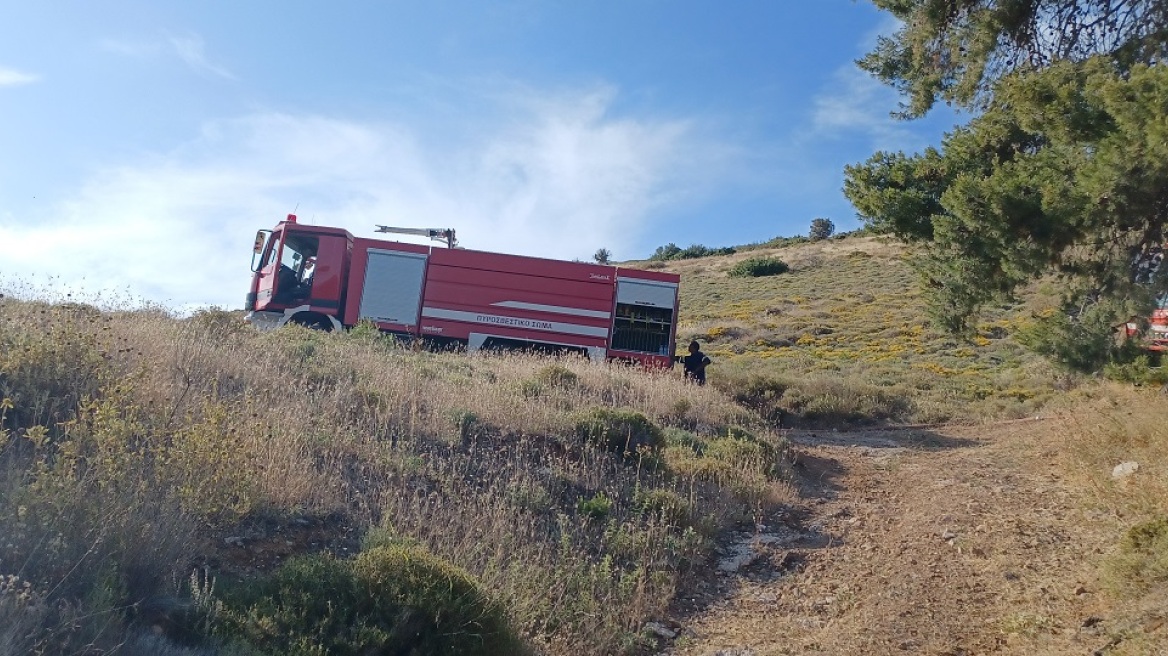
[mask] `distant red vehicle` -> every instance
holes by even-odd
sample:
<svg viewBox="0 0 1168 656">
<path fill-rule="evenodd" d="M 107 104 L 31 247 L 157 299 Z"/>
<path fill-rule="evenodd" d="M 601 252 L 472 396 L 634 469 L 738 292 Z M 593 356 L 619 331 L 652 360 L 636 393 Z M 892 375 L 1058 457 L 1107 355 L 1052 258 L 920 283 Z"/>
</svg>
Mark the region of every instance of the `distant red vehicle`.
<svg viewBox="0 0 1168 656">
<path fill-rule="evenodd" d="M 1162 354 L 1168 352 L 1168 292 L 1164 292 L 1156 300 L 1156 305 L 1147 321 L 1147 330 L 1142 332 L 1139 321 L 1128 322 L 1128 337 L 1140 338 L 1144 347 L 1158 357 Z M 1165 256 L 1168 252 L 1168 242 L 1162 246 L 1152 248 L 1137 259 L 1135 281 L 1144 284 L 1151 284 L 1158 279 L 1162 280 L 1165 274 L 1164 267 Z"/>
<path fill-rule="evenodd" d="M 675 346 L 679 275 L 604 265 L 492 253 L 455 248 L 453 230 L 380 228 L 384 232 L 420 234 L 447 241 L 447 248 L 355 237 L 345 229 L 298 224 L 293 214 L 274 228 L 257 232 L 252 267 L 254 274 L 246 305 L 248 322 L 264 330 L 292 323 L 332 331 L 368 320 L 384 331 L 436 342 L 462 344 L 469 350 L 514 348 L 583 353 L 596 360 L 621 359 L 659 367 L 672 367 Z"/>
<path fill-rule="evenodd" d="M 1168 295 L 1161 300 L 1160 308 L 1154 310 L 1150 318 L 1149 326 L 1147 334 L 1147 348 L 1152 351 L 1159 353 L 1168 353 Z"/>
</svg>

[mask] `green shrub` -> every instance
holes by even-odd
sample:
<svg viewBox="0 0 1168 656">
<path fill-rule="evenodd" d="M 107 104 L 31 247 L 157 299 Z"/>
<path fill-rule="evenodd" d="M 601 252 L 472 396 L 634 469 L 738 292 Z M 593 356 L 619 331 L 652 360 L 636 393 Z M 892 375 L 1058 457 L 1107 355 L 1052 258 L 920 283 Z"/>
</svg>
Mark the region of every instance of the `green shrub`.
<svg viewBox="0 0 1168 656">
<path fill-rule="evenodd" d="M 0 575 L 0 653 L 6 656 L 22 654 L 97 654 L 114 653 L 124 645 L 123 625 L 118 616 L 123 608 L 116 606 L 101 607 L 97 612 L 85 612 L 75 603 L 61 599 L 50 601 L 26 581 L 14 575 Z"/>
<path fill-rule="evenodd" d="M 371 551 L 378 548 L 397 547 L 420 547 L 421 543 L 412 537 L 401 535 L 389 522 L 370 528 L 361 539 L 361 551 Z"/>
<path fill-rule="evenodd" d="M 511 504 L 517 508 L 533 513 L 544 513 L 550 511 L 555 505 L 555 500 L 545 485 L 537 481 L 513 481 L 508 485 L 506 495 Z"/>
<path fill-rule="evenodd" d="M 674 259 L 678 253 L 680 253 L 682 249 L 672 242 L 658 247 L 648 260 L 653 261 L 664 261 Z"/>
<path fill-rule="evenodd" d="M 577 374 L 560 364 L 552 364 L 544 367 L 537 373 L 536 380 L 540 383 L 549 387 L 566 389 L 575 388 L 579 383 L 579 378 Z"/>
<path fill-rule="evenodd" d="M 413 645 L 411 654 L 518 654 L 526 652 L 508 625 L 505 611 L 487 596 L 475 579 L 462 570 L 419 548 L 409 547 L 389 547 L 363 552 L 354 560 L 353 569 L 365 602 L 370 603 L 372 616 L 393 620 L 399 630 L 406 629 L 401 641 L 391 642 L 396 646 Z"/>
<path fill-rule="evenodd" d="M 736 264 L 728 271 L 728 275 L 735 277 L 760 277 L 778 275 L 789 271 L 789 266 L 780 259 L 771 257 L 757 257 L 744 260 Z"/>
<path fill-rule="evenodd" d="M 1138 385 L 1162 385 L 1168 382 L 1168 369 L 1151 367 L 1148 355 L 1140 355 L 1127 362 L 1110 362 L 1103 366 L 1103 375 L 1112 380 Z"/>
<path fill-rule="evenodd" d="M 748 440 L 732 434 L 726 437 L 710 440 L 706 446 L 705 456 L 725 464 L 733 470 L 746 471 L 760 471 L 768 476 L 773 475 L 777 469 L 778 461 L 777 451 L 773 445 L 758 440 L 751 435 Z"/>
<path fill-rule="evenodd" d="M 368 319 L 361 319 L 358 323 L 343 334 L 348 340 L 372 344 L 380 344 L 390 348 L 397 345 L 396 339 L 391 335 L 382 332 L 374 322 Z"/>
<path fill-rule="evenodd" d="M 616 410 L 604 408 L 594 408 L 579 417 L 576 422 L 576 433 L 582 439 L 606 450 L 618 453 L 634 453 L 644 448 L 655 449 L 660 448 L 664 442 L 662 430 L 641 413 L 629 410 Z"/>
<path fill-rule="evenodd" d="M 744 378 L 729 376 L 716 378 L 714 385 L 731 396 L 735 402 L 756 412 L 767 421 L 779 424 L 784 414 L 780 403 L 790 384 L 786 380 L 758 374 L 751 374 Z"/>
<path fill-rule="evenodd" d="M 704 257 L 735 254 L 736 250 L 732 247 L 718 247 L 712 248 L 697 244 L 693 244 L 675 255 L 674 259 L 694 259 Z"/>
<path fill-rule="evenodd" d="M 519 390 L 522 396 L 530 399 L 537 398 L 543 395 L 544 391 L 544 385 L 536 380 L 523 380 L 519 386 Z"/>
<path fill-rule="evenodd" d="M 693 405 L 689 399 L 683 398 L 678 398 L 669 405 L 668 414 L 676 420 L 684 420 L 688 412 L 692 409 Z"/>
<path fill-rule="evenodd" d="M 739 426 L 730 426 L 726 428 L 726 438 L 733 439 L 752 443 L 763 444 L 769 446 L 769 444 L 763 441 L 750 431 Z"/>
<path fill-rule="evenodd" d="M 739 246 L 738 251 L 745 251 L 780 248 L 807 243 L 811 240 L 807 237 L 802 235 L 790 237 L 777 236 L 764 242 L 757 242 Z"/>
<path fill-rule="evenodd" d="M 910 417 L 913 410 L 912 401 L 895 390 L 837 380 L 823 379 L 808 381 L 797 387 L 791 387 L 785 393 L 779 403 L 782 409 L 789 414 L 793 425 L 814 426 L 838 426 L 871 424 L 887 421 L 903 421 Z"/>
<path fill-rule="evenodd" d="M 449 416 L 458 440 L 465 443 L 474 439 L 484 432 L 486 428 L 477 414 L 472 411 L 460 408 L 449 410 Z"/>
<path fill-rule="evenodd" d="M 415 546 L 395 545 L 364 551 L 351 561 L 339 560 L 325 554 L 292 559 L 269 577 L 242 586 L 225 596 L 215 632 L 228 641 L 243 642 L 260 653 L 303 655 L 398 653 L 425 656 L 443 654 L 521 654 L 527 652 L 509 627 L 502 609 L 488 598 L 474 579 L 461 570 Z"/>
<path fill-rule="evenodd" d="M 666 489 L 653 489 L 649 490 L 638 490 L 634 497 L 634 504 L 643 514 L 660 517 L 670 524 L 679 525 L 688 523 L 691 511 L 690 504 L 675 491 Z"/>
<path fill-rule="evenodd" d="M 771 469 L 762 462 L 751 462 L 744 458 L 739 461 L 747 467 L 743 469 L 728 456 L 733 456 L 734 448 L 721 445 L 712 453 L 707 450 L 699 454 L 688 447 L 670 446 L 664 450 L 664 458 L 670 471 L 677 477 L 707 482 L 724 487 L 735 494 L 741 502 L 751 503 L 759 501 L 764 497 L 769 486 L 770 477 L 763 469 Z M 706 446 L 712 446 L 713 442 Z"/>
<path fill-rule="evenodd" d="M 590 499 L 580 499 L 577 509 L 581 514 L 594 519 L 603 519 L 609 515 L 613 506 L 613 500 L 602 492 L 599 492 Z"/>
<path fill-rule="evenodd" d="M 1168 517 L 1163 517 L 1135 525 L 1126 532 L 1120 543 L 1118 551 L 1106 563 L 1104 572 L 1108 581 L 1115 590 L 1121 593 L 1144 590 L 1153 585 L 1168 582 Z"/>
<path fill-rule="evenodd" d="M 664 450 L 664 458 L 669 468 L 674 474 L 727 485 L 744 496 L 750 497 L 759 493 L 772 480 L 780 474 L 780 450 L 774 445 L 739 427 L 729 427 L 724 436 L 703 440 L 685 432 L 675 429 L 666 432 L 669 446 Z"/>
<path fill-rule="evenodd" d="M 695 451 L 699 451 L 704 444 L 698 436 L 691 432 L 678 428 L 670 427 L 664 429 L 663 434 L 664 443 L 669 446 L 679 446 L 691 448 Z"/>
<path fill-rule="evenodd" d="M 83 599 L 102 612 L 125 605 L 126 598 L 170 577 L 189 554 L 189 546 L 198 523 L 184 508 L 172 484 L 170 458 L 147 440 L 147 418 L 141 408 L 132 404 L 124 386 L 104 389 L 99 400 L 86 401 L 55 438 L 42 426 L 25 431 L 32 473 L 21 482 L 8 481 L 0 500 L 0 563 L 20 563 L 21 576 L 49 592 L 47 603 Z M 160 460 L 168 465 L 154 467 Z"/>
</svg>

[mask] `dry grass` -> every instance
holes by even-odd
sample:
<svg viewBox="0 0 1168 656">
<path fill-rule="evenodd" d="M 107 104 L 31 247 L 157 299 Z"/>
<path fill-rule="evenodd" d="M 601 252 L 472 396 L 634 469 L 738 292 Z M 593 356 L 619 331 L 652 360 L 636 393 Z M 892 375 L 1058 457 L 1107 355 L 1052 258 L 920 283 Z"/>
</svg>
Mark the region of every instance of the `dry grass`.
<svg viewBox="0 0 1168 656">
<path fill-rule="evenodd" d="M 875 237 L 850 237 L 769 249 L 753 250 L 729 256 L 669 262 L 667 268 L 682 275 L 679 341 L 698 339 L 715 362 L 709 380 L 734 396 L 760 378 L 768 378 L 787 395 L 773 400 L 773 412 L 783 415 L 786 425 L 816 426 L 873 423 L 924 423 L 1025 417 L 1033 414 L 1068 385 L 1068 377 L 1022 349 L 1010 337 L 1044 302 L 1044 295 L 1034 294 L 1023 303 L 989 309 L 971 342 L 959 341 L 930 327 L 916 278 L 906 263 L 903 247 Z M 733 278 L 726 273 L 743 260 L 762 256 L 779 258 L 791 265 L 790 273 L 762 278 Z M 806 401 L 823 397 L 825 389 L 833 400 Z"/>
<path fill-rule="evenodd" d="M 336 336 L 291 328 L 263 335 L 240 329 L 228 313 L 210 312 L 182 321 L 152 310 L 99 312 L 89 307 L 0 299 L 0 444 L 0 573 L 28 580 L 37 597 L 101 620 L 54 632 L 25 612 L 0 628 L 46 646 L 113 648 L 132 633 L 138 605 L 149 599 L 191 593 L 181 583 L 196 564 L 219 562 L 219 576 L 232 578 L 272 566 L 223 541 L 264 526 L 291 533 L 301 521 L 334 526 L 337 535 L 292 549 L 351 552 L 360 546 L 351 538 L 370 531 L 416 544 L 478 578 L 531 643 L 553 653 L 613 653 L 636 648 L 641 624 L 663 612 L 687 569 L 704 561 L 716 532 L 754 515 L 769 499 L 767 485 L 781 475 L 782 439 L 756 415 L 729 402 L 714 389 L 687 385 L 676 375 L 570 360 L 557 361 L 513 356 L 476 357 L 413 350 L 363 329 Z M 600 410 L 624 412 L 653 428 L 686 434 L 689 445 L 624 452 L 581 440 L 579 422 Z"/>
<path fill-rule="evenodd" d="M 1135 523 L 1168 516 L 1168 471 L 1162 465 L 1168 461 L 1168 397 L 1160 390 L 1135 388 L 1118 384 L 1107 384 L 1084 389 L 1069 397 L 1065 403 L 1067 409 L 1058 411 L 1058 421 L 1067 441 L 1068 452 L 1101 508 Z M 1139 463 L 1139 469 L 1131 476 L 1116 478 L 1112 476 L 1115 467 L 1126 462 Z"/>
<path fill-rule="evenodd" d="M 1168 467 L 1168 400 L 1161 390 L 1135 388 L 1112 383 L 1088 387 L 1071 394 L 1050 410 L 1056 418 L 1051 427 L 1063 447 L 1058 451 L 1062 464 L 1061 468 L 1084 494 L 1087 513 L 1108 518 L 1117 530 L 1111 549 L 1100 555 L 1100 580 L 1111 601 L 1110 633 L 1116 646 L 1107 653 L 1124 654 L 1149 654 L 1162 648 L 1165 602 L 1168 598 Z M 1115 467 L 1124 463 L 1137 463 L 1139 468 L 1127 476 L 1115 476 Z"/>
</svg>

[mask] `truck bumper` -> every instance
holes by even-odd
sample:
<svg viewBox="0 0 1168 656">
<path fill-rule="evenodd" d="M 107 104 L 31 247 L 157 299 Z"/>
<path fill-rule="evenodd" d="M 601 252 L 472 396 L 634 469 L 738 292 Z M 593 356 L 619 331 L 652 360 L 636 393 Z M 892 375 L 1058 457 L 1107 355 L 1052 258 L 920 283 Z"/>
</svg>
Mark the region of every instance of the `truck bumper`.
<svg viewBox="0 0 1168 656">
<path fill-rule="evenodd" d="M 252 325 L 259 330 L 264 331 L 268 331 L 273 330 L 279 327 L 284 323 L 285 315 L 283 312 L 253 311 L 245 315 L 244 321 Z"/>
</svg>

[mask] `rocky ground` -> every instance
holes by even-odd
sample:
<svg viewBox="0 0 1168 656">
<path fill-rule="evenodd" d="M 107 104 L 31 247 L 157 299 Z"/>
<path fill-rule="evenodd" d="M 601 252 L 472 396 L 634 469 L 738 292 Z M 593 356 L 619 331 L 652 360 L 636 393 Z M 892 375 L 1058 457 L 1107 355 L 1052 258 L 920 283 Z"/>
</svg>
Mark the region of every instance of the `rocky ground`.
<svg viewBox="0 0 1168 656">
<path fill-rule="evenodd" d="M 1117 609 L 1115 599 L 1101 590 L 1097 575 L 1099 560 L 1123 529 L 1122 520 L 1090 503 L 1079 486 L 1063 479 L 1057 431 L 1043 430 L 1037 420 L 985 426 L 922 430 L 792 433 L 803 489 L 792 490 L 792 502 L 781 514 L 767 518 L 723 547 L 717 571 L 693 584 L 693 592 L 678 604 L 672 620 L 650 627 L 662 636 L 661 654 L 676 656 L 758 656 L 781 654 L 1056 654 L 1168 653 L 1168 633 L 1163 608 Z M 1125 646 L 1125 636 L 1138 635 L 1139 650 Z"/>
</svg>

